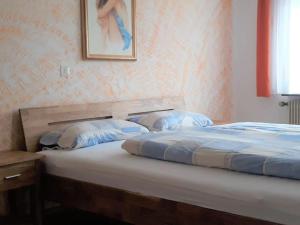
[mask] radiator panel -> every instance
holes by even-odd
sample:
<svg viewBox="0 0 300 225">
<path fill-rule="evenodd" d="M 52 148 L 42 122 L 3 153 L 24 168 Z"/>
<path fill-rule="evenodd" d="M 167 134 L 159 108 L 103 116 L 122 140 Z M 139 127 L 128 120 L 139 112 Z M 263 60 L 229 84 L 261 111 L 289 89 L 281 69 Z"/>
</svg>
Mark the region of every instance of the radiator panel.
<svg viewBox="0 0 300 225">
<path fill-rule="evenodd" d="M 298 124 L 299 126 L 300 122 L 300 99 L 295 99 L 297 100 L 291 100 L 289 103 L 289 123 L 292 124 Z"/>
</svg>

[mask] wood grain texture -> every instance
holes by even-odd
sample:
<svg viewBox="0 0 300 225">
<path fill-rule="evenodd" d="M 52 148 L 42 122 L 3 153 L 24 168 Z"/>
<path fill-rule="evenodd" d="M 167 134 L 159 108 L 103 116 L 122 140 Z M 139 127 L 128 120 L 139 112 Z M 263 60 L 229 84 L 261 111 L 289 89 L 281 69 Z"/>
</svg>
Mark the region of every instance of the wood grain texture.
<svg viewBox="0 0 300 225">
<path fill-rule="evenodd" d="M 114 188 L 74 180 L 50 175 L 45 175 L 43 179 L 44 197 L 48 200 L 56 201 L 67 207 L 72 207 L 106 216 L 134 224 L 153 225 L 278 225 L 278 224 L 246 217 L 223 212 L 160 198 L 143 195 Z"/>
<path fill-rule="evenodd" d="M 28 186 L 34 183 L 35 182 L 36 174 L 35 166 L 34 162 L 27 162 L 23 163 L 20 163 L 13 165 L 2 167 L 0 167 L 0 192 L 18 188 L 21 187 Z M 11 176 L 19 176 L 15 178 L 13 177 L 10 179 L 6 179 L 6 178 Z"/>
<path fill-rule="evenodd" d="M 7 215 L 9 207 L 8 208 L 9 203 L 12 204 L 17 204 L 11 200 L 15 199 L 11 197 L 10 202 L 7 197 L 8 195 L 8 191 L 15 189 L 26 187 L 30 187 L 31 192 L 31 211 L 36 225 L 42 225 L 42 217 L 40 191 L 40 160 L 43 156 L 33 153 L 18 151 L 0 152 L 1 165 L 0 163 L 0 194 L 6 197 L 2 198 L 2 202 L 0 198 L 0 215 Z"/>
<path fill-rule="evenodd" d="M 183 97 L 168 97 L 164 98 L 159 98 L 125 101 L 108 102 L 102 103 L 84 104 L 64 106 L 59 106 L 35 108 L 20 109 L 20 113 L 25 137 L 27 151 L 34 152 L 39 150 L 38 142 L 42 134 L 51 130 L 65 126 L 68 124 L 73 123 L 78 121 L 98 119 L 110 117 L 126 119 L 131 114 L 144 113 L 154 111 L 177 109 L 183 109 L 185 105 Z"/>
<path fill-rule="evenodd" d="M 42 157 L 41 155 L 25 152 L 15 151 L 6 152 L 0 153 L 1 162 L 0 167 L 0 192 L 2 192 L 38 183 L 40 175 L 39 161 Z"/>
<path fill-rule="evenodd" d="M 43 158 L 43 156 L 41 155 L 28 152 L 24 151 L 4 151 L 0 153 L 0 167 L 7 166 L 13 164 L 25 162 L 36 160 Z"/>
</svg>

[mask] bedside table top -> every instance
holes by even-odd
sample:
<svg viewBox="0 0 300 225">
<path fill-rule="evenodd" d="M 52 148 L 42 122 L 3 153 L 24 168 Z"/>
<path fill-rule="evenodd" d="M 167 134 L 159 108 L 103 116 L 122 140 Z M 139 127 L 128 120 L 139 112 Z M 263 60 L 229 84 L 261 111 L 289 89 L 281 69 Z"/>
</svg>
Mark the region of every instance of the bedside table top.
<svg viewBox="0 0 300 225">
<path fill-rule="evenodd" d="M 43 158 L 43 156 L 39 154 L 23 151 L 0 151 L 0 167 L 9 165 L 19 163 L 36 160 Z"/>
</svg>

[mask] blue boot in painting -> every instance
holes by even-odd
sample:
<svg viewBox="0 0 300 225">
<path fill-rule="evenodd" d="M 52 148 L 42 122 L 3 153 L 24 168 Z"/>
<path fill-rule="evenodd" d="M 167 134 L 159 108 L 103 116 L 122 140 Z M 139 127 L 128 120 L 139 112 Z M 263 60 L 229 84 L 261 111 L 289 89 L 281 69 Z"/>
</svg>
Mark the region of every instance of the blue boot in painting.
<svg viewBox="0 0 300 225">
<path fill-rule="evenodd" d="M 125 27 L 124 23 L 122 19 L 117 13 L 114 9 L 113 11 L 113 14 L 117 24 L 120 32 L 122 36 L 122 38 L 124 42 L 124 46 L 122 50 L 124 51 L 128 49 L 130 47 L 132 38 L 131 34 L 129 33 Z"/>
</svg>

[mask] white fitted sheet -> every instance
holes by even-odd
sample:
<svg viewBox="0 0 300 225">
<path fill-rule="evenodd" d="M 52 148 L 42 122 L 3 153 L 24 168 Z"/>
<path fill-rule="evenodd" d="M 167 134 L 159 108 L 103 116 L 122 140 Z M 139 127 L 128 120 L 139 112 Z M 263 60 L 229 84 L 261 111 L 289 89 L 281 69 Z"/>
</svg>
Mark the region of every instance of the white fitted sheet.
<svg viewBox="0 0 300 225">
<path fill-rule="evenodd" d="M 300 181 L 271 177 L 251 175 L 218 169 L 200 167 L 145 158 L 131 155 L 121 148 L 122 140 L 117 142 L 107 143 L 77 150 L 67 151 L 47 150 L 39 153 L 46 156 L 44 160 L 47 169 L 47 173 L 59 176 L 122 189 L 130 191 L 177 201 L 228 212 L 275 222 L 285 224 L 300 225 Z"/>
</svg>

